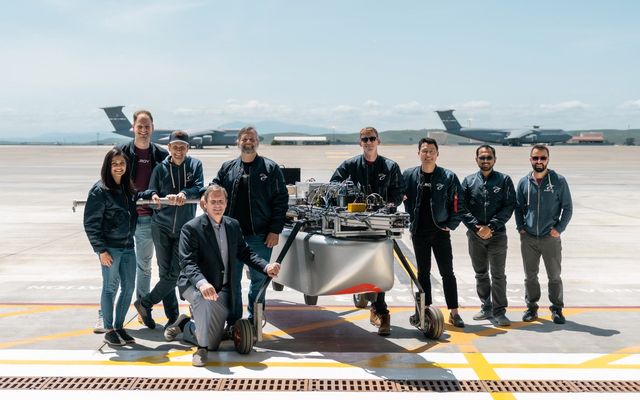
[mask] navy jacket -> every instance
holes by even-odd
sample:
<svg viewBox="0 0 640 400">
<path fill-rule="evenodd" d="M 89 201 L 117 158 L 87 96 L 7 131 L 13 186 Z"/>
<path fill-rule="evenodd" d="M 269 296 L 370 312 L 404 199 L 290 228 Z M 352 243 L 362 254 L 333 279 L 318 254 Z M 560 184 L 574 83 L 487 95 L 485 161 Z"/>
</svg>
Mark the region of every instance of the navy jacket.
<svg viewBox="0 0 640 400">
<path fill-rule="evenodd" d="M 94 251 L 99 254 L 110 248 L 134 248 L 133 238 L 137 222 L 136 201 L 136 195 L 127 195 L 122 191 L 111 191 L 99 180 L 90 190 L 84 210 L 83 224 L 85 232 Z"/>
<path fill-rule="evenodd" d="M 509 176 L 494 170 L 487 176 L 486 182 L 481 171 L 475 173 L 466 177 L 461 184 L 462 188 L 462 197 L 466 208 L 466 212 L 463 216 L 463 222 L 470 231 L 476 231 L 475 225 L 487 225 L 493 231 L 505 231 L 505 224 L 512 216 L 515 206 L 515 191 L 513 183 Z"/>
<path fill-rule="evenodd" d="M 397 163 L 385 157 L 378 155 L 373 165 L 369 165 L 366 161 L 363 154 L 359 155 L 346 160 L 339 165 L 330 179 L 331 182 L 342 182 L 349 180 L 359 187 L 367 195 L 374 193 L 379 194 L 388 203 L 394 203 L 397 207 L 401 204 L 404 192 L 404 181 L 399 167 Z M 378 177 L 376 182 L 368 182 L 368 172 L 370 168 L 374 169 L 374 175 Z"/>
<path fill-rule="evenodd" d="M 179 241 L 179 262 L 181 270 L 177 283 L 181 297 L 185 290 L 192 286 L 196 289 L 196 283 L 205 278 L 219 293 L 222 289 L 224 278 L 224 266 L 212 224 L 207 215 L 203 214 L 186 223 L 182 228 Z M 222 221 L 226 234 L 228 249 L 228 264 L 231 275 L 229 282 L 233 282 L 234 275 L 242 273 L 242 268 L 236 268 L 237 259 L 250 267 L 263 273 L 268 262 L 257 255 L 245 242 L 239 222 L 232 218 L 224 216 Z M 234 304 L 233 297 L 242 295 L 234 292 L 234 285 L 229 285 L 232 299 L 229 304 Z"/>
<path fill-rule="evenodd" d="M 202 165 L 200 161 L 187 156 L 180 166 L 171 163 L 171 157 L 169 156 L 154 168 L 151 177 L 148 190 L 144 192 L 143 197 L 148 199 L 155 193 L 160 197 L 164 197 L 170 194 L 177 194 L 181 192 L 185 193 L 187 199 L 199 199 L 204 182 Z M 188 221 L 194 218 L 197 206 L 196 204 L 186 204 L 182 206 L 170 206 L 164 205 L 159 209 L 155 209 L 152 218 L 152 222 L 160 225 L 164 230 L 176 235 L 178 235 L 182 226 Z"/>
<path fill-rule="evenodd" d="M 128 160 L 127 167 L 131 174 L 132 180 L 135 180 L 136 175 L 136 171 L 138 163 L 135 152 L 135 144 L 133 140 L 125 144 L 121 144 L 114 146 L 123 151 L 126 155 Z M 162 162 L 169 155 L 167 150 L 164 149 L 157 144 L 151 143 L 150 145 L 151 167 L 152 172 L 157 164 Z"/>
<path fill-rule="evenodd" d="M 285 217 L 288 206 L 289 197 L 280 167 L 273 161 L 265 157 L 257 156 L 252 164 L 249 185 L 249 192 L 250 210 L 248 210 L 254 234 L 282 233 L 285 222 Z M 229 204 L 224 215 L 234 215 L 239 184 L 243 173 L 242 159 L 237 158 L 223 163 L 216 176 L 211 183 L 224 187 L 229 195 Z"/>
<path fill-rule="evenodd" d="M 441 229 L 448 228 L 453 231 L 460 224 L 464 211 L 464 202 L 460 195 L 461 191 L 460 183 L 456 175 L 451 171 L 442 167 L 436 166 L 432 176 L 430 206 L 433 220 L 436 226 Z M 404 170 L 403 175 L 406 187 L 406 196 L 404 203 L 406 212 L 410 214 L 411 225 L 410 230 L 412 234 L 416 233 L 418 229 L 420 212 L 420 207 L 427 205 L 422 204 L 421 171 L 421 166 L 418 166 Z"/>
<path fill-rule="evenodd" d="M 572 200 L 569 187 L 564 177 L 552 170 L 548 170 L 539 187 L 533 175 L 533 171 L 519 181 L 516 191 L 516 206 L 515 213 L 517 231 L 523 230 L 532 235 L 539 237 L 548 236 L 553 227 L 560 233 L 565 230 L 572 216 Z"/>
</svg>

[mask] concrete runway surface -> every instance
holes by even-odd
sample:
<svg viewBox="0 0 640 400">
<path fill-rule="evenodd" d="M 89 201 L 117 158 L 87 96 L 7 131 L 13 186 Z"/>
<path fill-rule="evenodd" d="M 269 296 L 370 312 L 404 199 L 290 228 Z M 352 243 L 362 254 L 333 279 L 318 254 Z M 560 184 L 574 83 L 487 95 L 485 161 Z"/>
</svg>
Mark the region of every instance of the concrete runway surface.
<svg viewBox="0 0 640 400">
<path fill-rule="evenodd" d="M 396 264 L 396 283 L 386 297 L 392 313 L 392 335 L 386 339 L 378 336 L 368 320 L 368 310 L 354 309 L 351 296 L 321 296 L 317 306 L 305 306 L 301 294 L 288 288 L 281 292 L 268 291 L 266 337 L 249 356 L 235 354 L 230 342 L 224 342 L 218 354 L 210 354 L 207 368 L 190 367 L 192 348 L 184 342 L 164 342 L 161 328 L 152 331 L 137 324 L 134 307 L 130 308 L 127 327 L 138 343 L 116 350 L 102 344 L 102 336 L 91 333 L 97 316 L 101 284 L 99 264 L 88 243 L 82 227 L 82 210 L 71 212 L 71 201 L 86 199 L 87 191 L 99 177 L 100 165 L 108 147 L 70 146 L 0 146 L 0 302 L 0 383 L 3 377 L 176 377 L 282 379 L 342 379 L 387 380 L 425 379 L 487 381 L 531 380 L 640 381 L 640 257 L 637 250 L 640 237 L 640 147 L 551 146 L 550 167 L 566 177 L 573 195 L 574 215 L 563 237 L 563 273 L 566 325 L 555 325 L 550 321 L 544 267 L 539 274 L 543 290 L 539 320 L 532 323 L 519 322 L 524 306 L 523 274 L 518 239 L 513 218 L 508 222 L 509 242 L 507 269 L 510 327 L 502 328 L 470 318 L 479 308 L 463 225 L 451 234 L 462 315 L 467 325 L 463 330 L 447 325 L 441 340 L 429 340 L 407 323 L 414 306 L 406 273 Z M 302 168 L 302 180 L 326 181 L 342 159 L 361 153 L 359 146 L 262 146 L 258 152 L 285 166 Z M 438 164 L 455 172 L 460 179 L 476 171 L 475 146 L 441 146 Z M 510 174 L 515 183 L 530 170 L 527 147 L 497 147 L 497 170 Z M 207 183 L 214 176 L 222 162 L 238 155 L 237 149 L 210 148 L 190 151 L 190 155 L 203 161 Z M 398 162 L 402 169 L 418 164 L 417 146 L 380 146 L 379 153 Z M 457 393 L 465 398 L 530 398 L 533 394 L 508 392 Z M 434 265 L 432 277 L 435 304 L 446 314 L 440 278 Z M 366 393 L 367 398 L 396 396 L 413 397 L 421 393 Z M 25 398 L 38 398 L 40 391 L 6 390 Z M 405 252 L 414 263 L 409 236 L 402 237 Z M 265 397 L 294 397 L 295 392 L 265 393 Z M 637 393 L 602 394 L 608 397 L 639 398 Z M 157 322 L 163 323 L 161 305 L 153 311 Z M 93 390 L 91 395 L 100 398 L 113 392 Z M 60 391 L 67 398 L 88 392 Z M 171 391 L 157 391 L 154 397 L 173 396 Z M 238 391 L 225 394 L 235 399 L 248 392 Z M 535 393 L 535 398 L 559 396 L 551 393 Z M 571 398 L 580 398 L 589 394 L 571 393 Z M 449 399 L 452 393 L 434 394 Z M 154 281 L 158 275 L 154 260 Z"/>
</svg>

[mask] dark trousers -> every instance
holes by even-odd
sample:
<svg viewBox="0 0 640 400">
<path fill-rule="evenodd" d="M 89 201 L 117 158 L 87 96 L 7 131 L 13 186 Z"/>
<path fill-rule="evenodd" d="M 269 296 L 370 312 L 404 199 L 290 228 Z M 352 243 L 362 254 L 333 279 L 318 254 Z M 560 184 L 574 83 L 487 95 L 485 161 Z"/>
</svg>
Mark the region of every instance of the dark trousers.
<svg viewBox="0 0 640 400">
<path fill-rule="evenodd" d="M 152 236 L 155 248 L 157 262 L 159 269 L 159 280 L 150 293 L 141 299 L 141 305 L 148 309 L 162 300 L 165 314 L 169 321 L 175 321 L 179 315 L 179 310 L 178 301 L 175 290 L 180 270 L 178 259 L 178 252 L 179 234 L 175 235 L 165 230 L 156 223 L 152 223 Z"/>
<path fill-rule="evenodd" d="M 385 299 L 385 292 L 380 292 L 378 293 L 377 294 L 376 299 L 373 303 L 372 301 L 372 307 L 376 310 L 374 311 L 378 314 L 384 315 L 389 313 Z"/>
<path fill-rule="evenodd" d="M 425 292 L 426 304 L 431 306 L 432 302 L 430 276 L 431 264 L 431 253 L 432 249 L 442 280 L 446 303 L 448 309 L 454 309 L 458 308 L 457 282 L 453 270 L 453 259 L 451 243 L 450 232 L 440 230 L 438 231 L 413 235 L 412 240 L 415 255 L 418 266 L 418 280 L 420 284 Z"/>
<path fill-rule="evenodd" d="M 506 292 L 506 281 L 505 268 L 507 252 L 507 235 L 505 231 L 495 232 L 491 238 L 486 240 L 479 237 L 475 232 L 468 230 L 467 232 L 469 253 L 475 274 L 477 294 L 482 304 L 482 310 L 491 311 L 494 316 L 504 315 L 508 304 Z"/>
<path fill-rule="evenodd" d="M 525 299 L 528 309 L 538 310 L 538 302 L 541 296 L 540 286 L 538 278 L 540 259 L 542 257 L 548 277 L 548 294 L 552 310 L 560 310 L 564 307 L 563 296 L 563 283 L 561 277 L 561 238 L 555 238 L 550 236 L 540 237 L 536 237 L 527 233 L 520 234 L 521 244 L 521 250 L 525 275 Z"/>
</svg>

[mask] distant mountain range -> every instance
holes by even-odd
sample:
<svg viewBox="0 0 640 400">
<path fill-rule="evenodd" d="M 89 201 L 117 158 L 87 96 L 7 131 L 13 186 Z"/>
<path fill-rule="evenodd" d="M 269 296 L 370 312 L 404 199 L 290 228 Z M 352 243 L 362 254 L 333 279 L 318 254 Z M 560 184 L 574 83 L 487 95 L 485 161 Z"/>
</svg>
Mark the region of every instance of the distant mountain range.
<svg viewBox="0 0 640 400">
<path fill-rule="evenodd" d="M 240 129 L 245 126 L 250 125 L 254 126 L 260 135 L 282 133 L 290 133 L 316 135 L 320 135 L 333 134 L 334 130 L 332 128 L 318 127 L 300 124 L 294 124 L 277 121 L 262 121 L 251 123 L 236 121 L 224 124 L 219 127 L 221 129 Z M 334 133 L 346 133 L 342 131 L 337 131 Z"/>
<path fill-rule="evenodd" d="M 264 139 L 264 142 L 268 144 L 272 142 L 275 136 L 314 135 L 326 136 L 331 143 L 342 144 L 353 144 L 358 143 L 358 132 L 347 133 L 340 131 L 333 132 L 332 128 L 317 127 L 298 124 L 292 124 L 275 121 L 261 121 L 253 124 Z M 52 132 L 29 137 L 7 136 L 0 138 L 0 144 L 96 144 L 96 140 L 101 144 L 111 144 L 125 142 L 131 139 L 108 132 L 76 133 Z M 430 132 L 442 132 L 442 129 L 424 129 L 416 130 L 409 129 L 405 130 L 391 130 L 380 132 L 382 142 L 386 144 L 413 144 L 418 142 L 420 138 L 424 137 Z M 624 144 L 630 137 L 634 140 L 636 145 L 640 145 L 640 129 L 621 130 L 603 129 L 583 129 L 585 130 L 566 131 L 570 134 L 576 135 L 582 132 L 602 132 L 606 141 L 615 144 Z M 223 124 L 219 129 L 238 129 L 249 124 L 239 121 Z M 447 144 L 454 144 L 468 142 L 468 139 L 449 134 Z"/>
</svg>

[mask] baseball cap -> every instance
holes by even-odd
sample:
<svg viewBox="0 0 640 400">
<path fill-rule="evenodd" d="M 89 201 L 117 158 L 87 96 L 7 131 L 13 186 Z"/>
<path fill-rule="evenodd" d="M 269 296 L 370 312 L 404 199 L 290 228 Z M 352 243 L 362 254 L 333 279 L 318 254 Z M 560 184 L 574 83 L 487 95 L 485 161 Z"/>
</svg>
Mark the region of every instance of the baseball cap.
<svg viewBox="0 0 640 400">
<path fill-rule="evenodd" d="M 177 142 L 181 142 L 186 144 L 189 145 L 189 137 L 187 133 L 183 131 L 175 131 L 171 133 L 170 137 L 169 144 Z"/>
</svg>

